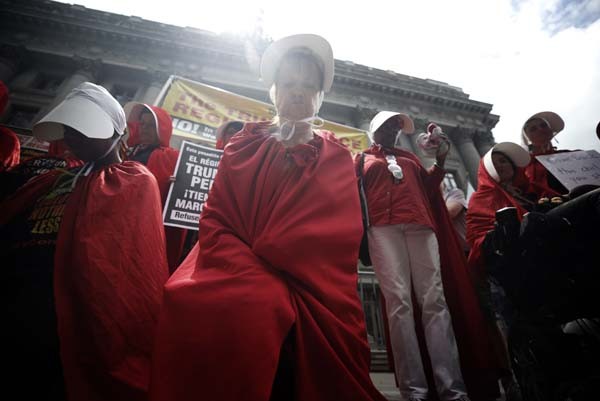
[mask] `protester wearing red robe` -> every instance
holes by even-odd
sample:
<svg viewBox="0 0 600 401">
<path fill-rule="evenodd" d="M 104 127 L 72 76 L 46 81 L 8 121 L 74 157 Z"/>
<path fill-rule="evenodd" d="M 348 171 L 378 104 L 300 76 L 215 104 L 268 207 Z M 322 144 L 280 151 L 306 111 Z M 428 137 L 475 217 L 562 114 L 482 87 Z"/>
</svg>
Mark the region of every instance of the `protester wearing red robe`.
<svg viewBox="0 0 600 401">
<path fill-rule="evenodd" d="M 563 130 L 565 125 L 563 120 L 558 114 L 548 111 L 537 113 L 528 118 L 524 124 L 522 130 L 522 137 L 525 144 L 530 148 L 531 160 L 529 164 L 525 169 L 525 174 L 530 182 L 529 192 L 534 193 L 538 198 L 559 196 L 569 191 L 539 162 L 535 156 L 545 155 L 564 152 L 570 152 L 570 150 L 558 150 L 552 144 L 552 140 L 557 134 Z"/>
<path fill-rule="evenodd" d="M 481 160 L 478 175 L 478 189 L 471 197 L 467 214 L 467 241 L 472 247 L 470 251 L 468 262 L 469 270 L 479 294 L 481 304 L 488 323 L 489 333 L 498 361 L 498 375 L 502 384 L 507 401 L 518 400 L 522 399 L 511 369 L 511 364 L 504 331 L 506 324 L 500 313 L 498 303 L 494 299 L 493 292 L 499 292 L 497 285 L 489 281 L 486 271 L 486 262 L 483 255 L 483 245 L 487 233 L 494 229 L 496 211 L 505 207 L 515 207 L 520 218 L 536 204 L 527 192 L 530 187 L 524 172 L 524 167 L 529 165 L 530 158 L 526 150 L 514 143 L 506 142 L 495 145 Z"/>
<path fill-rule="evenodd" d="M 20 399 L 121 400 L 147 400 L 150 357 L 162 288 L 168 274 L 163 232 L 158 228 L 161 221 L 160 199 L 155 177 L 139 163 L 119 161 L 118 146 L 125 129 L 125 115 L 117 101 L 103 88 L 90 83 L 83 83 L 67 95 L 66 99 L 34 126 L 34 135 L 47 140 L 54 140 L 64 136 L 69 148 L 86 163 L 83 167 L 52 171 L 34 178 L 1 205 L 0 231 L 5 274 L 8 278 L 5 307 L 5 332 L 9 335 L 11 347 L 5 354 L 8 365 L 10 393 Z"/>
<path fill-rule="evenodd" d="M 370 359 L 363 313 L 357 291 L 357 258 L 362 226 L 350 152 L 329 133 L 311 130 L 321 120 L 316 117 L 324 91 L 330 89 L 333 78 L 333 56 L 328 43 L 317 35 L 295 35 L 273 43 L 263 57 L 262 77 L 269 86 L 274 81 L 271 94 L 278 112 L 278 123 L 248 123 L 227 145 L 199 224 L 199 244 L 171 278 L 165 287 L 165 300 L 160 319 L 151 388 L 152 400 L 186 400 L 380 400 L 384 399 L 370 381 L 369 372 Z"/>
<path fill-rule="evenodd" d="M 531 166 L 527 152 L 515 144 L 507 142 L 496 145 L 481 159 L 478 172 L 478 182 L 477 191 L 471 196 L 467 213 L 467 241 L 471 247 L 469 258 L 469 270 L 477 277 L 483 276 L 484 262 L 482 252 L 482 245 L 488 232 L 494 228 L 495 216 L 496 211 L 505 207 L 516 207 L 520 218 L 535 205 L 534 200 L 530 199 L 527 192 L 530 187 L 529 182 L 525 175 L 524 166 Z M 514 166 L 495 166 L 492 159 L 494 151 L 502 153 Z M 508 170 L 511 174 L 505 173 L 504 170 Z"/>
<path fill-rule="evenodd" d="M 174 173 L 178 157 L 179 151 L 170 147 L 170 141 L 172 134 L 172 120 L 169 114 L 163 108 L 140 103 L 128 103 L 125 107 L 130 135 L 127 144 L 132 147 L 128 159 L 141 162 L 153 173 L 158 183 L 163 207 L 164 208 L 171 182 L 170 178 Z M 164 226 L 165 233 L 169 268 L 171 272 L 175 270 L 181 260 L 187 230 L 175 227 Z"/>
<path fill-rule="evenodd" d="M 20 143 L 18 138 L 13 131 L 5 127 L 0 127 L 0 173 L 19 163 L 20 155 Z M 4 110 L 8 102 L 8 89 L 4 83 L 0 80 L 0 115 Z"/>
</svg>

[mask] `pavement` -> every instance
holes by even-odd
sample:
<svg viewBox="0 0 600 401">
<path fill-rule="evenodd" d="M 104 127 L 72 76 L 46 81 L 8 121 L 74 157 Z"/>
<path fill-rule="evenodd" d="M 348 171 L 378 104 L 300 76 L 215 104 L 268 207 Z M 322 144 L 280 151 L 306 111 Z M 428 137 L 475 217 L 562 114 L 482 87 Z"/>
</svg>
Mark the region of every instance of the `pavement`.
<svg viewBox="0 0 600 401">
<path fill-rule="evenodd" d="M 395 382 L 394 375 L 393 373 L 379 373 L 371 372 L 370 375 L 372 381 L 376 387 L 384 396 L 389 401 L 403 401 Z M 504 394 L 501 394 L 501 397 L 495 401 L 505 401 Z"/>
<path fill-rule="evenodd" d="M 371 372 L 370 375 L 372 381 L 378 390 L 385 396 L 388 401 L 402 401 L 399 391 L 396 385 L 393 373 L 379 373 Z"/>
</svg>

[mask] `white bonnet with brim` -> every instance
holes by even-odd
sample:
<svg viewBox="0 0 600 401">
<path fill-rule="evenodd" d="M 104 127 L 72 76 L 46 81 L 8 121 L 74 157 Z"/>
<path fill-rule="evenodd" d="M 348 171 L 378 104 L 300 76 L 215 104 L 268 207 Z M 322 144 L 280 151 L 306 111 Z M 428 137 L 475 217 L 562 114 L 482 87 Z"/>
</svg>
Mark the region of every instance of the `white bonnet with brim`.
<svg viewBox="0 0 600 401">
<path fill-rule="evenodd" d="M 529 152 L 519 145 L 511 142 L 503 142 L 495 145 L 484 155 L 483 160 L 484 166 L 489 174 L 497 183 L 501 180 L 496 170 L 492 160 L 492 152 L 500 152 L 510 159 L 516 167 L 524 167 L 528 165 L 530 161 L 530 157 Z"/>
<path fill-rule="evenodd" d="M 535 119 L 542 119 L 548 124 L 551 129 L 553 133 L 553 137 L 555 136 L 564 129 L 565 124 L 562 118 L 556 113 L 549 111 L 542 111 L 544 112 L 539 112 L 531 116 L 527 119 L 523 125 L 522 129 L 522 133 L 525 138 L 529 139 L 525 131 L 525 126 L 530 120 Z"/>
<path fill-rule="evenodd" d="M 334 61 L 332 49 L 328 41 L 319 35 L 311 34 L 299 34 L 288 36 L 274 42 L 267 48 L 262 57 L 260 69 L 261 80 L 269 87 L 273 84 L 281 62 L 284 56 L 291 51 L 296 49 L 309 51 L 321 63 L 320 67 L 323 74 L 323 91 L 328 92 L 333 84 L 334 70 Z"/>
<path fill-rule="evenodd" d="M 64 126 L 68 126 L 78 131 L 86 137 L 96 139 L 107 139 L 112 137 L 115 131 L 120 135 L 124 134 L 126 123 L 125 112 L 119 103 L 104 87 L 88 82 L 84 82 L 72 90 L 65 99 L 33 126 L 33 135 L 47 141 L 58 140 L 64 138 Z"/>
<path fill-rule="evenodd" d="M 138 122 L 143 111 L 148 111 L 154 118 L 155 123 L 157 136 L 159 131 L 158 123 L 158 119 L 154 111 L 151 107 L 143 103 L 135 102 L 129 102 L 123 107 L 126 117 L 126 122 L 131 123 Z"/>
<path fill-rule="evenodd" d="M 415 129 L 413 120 L 407 115 L 402 113 L 387 111 L 381 111 L 375 115 L 371 121 L 368 134 L 372 142 L 373 140 L 373 134 L 388 120 L 393 117 L 397 117 L 403 120 L 404 126 L 402 130 L 403 134 L 413 134 Z"/>
</svg>

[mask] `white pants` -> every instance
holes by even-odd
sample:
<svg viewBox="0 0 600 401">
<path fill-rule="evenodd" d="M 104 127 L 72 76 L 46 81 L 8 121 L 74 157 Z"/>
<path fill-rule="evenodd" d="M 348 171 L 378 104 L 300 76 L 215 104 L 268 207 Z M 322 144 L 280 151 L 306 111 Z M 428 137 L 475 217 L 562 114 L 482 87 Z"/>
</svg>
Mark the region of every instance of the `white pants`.
<svg viewBox="0 0 600 401">
<path fill-rule="evenodd" d="M 411 285 L 422 312 L 422 321 L 427 347 L 430 357 L 438 395 L 442 401 L 453 400 L 467 394 L 460 369 L 458 353 L 450 316 L 444 296 L 440 268 L 438 242 L 434 233 L 429 227 L 412 224 L 386 225 L 368 229 L 369 250 L 379 284 L 385 298 L 395 367 L 401 394 L 406 398 L 411 397 L 427 399 L 428 388 L 416 335 L 411 294 Z"/>
</svg>

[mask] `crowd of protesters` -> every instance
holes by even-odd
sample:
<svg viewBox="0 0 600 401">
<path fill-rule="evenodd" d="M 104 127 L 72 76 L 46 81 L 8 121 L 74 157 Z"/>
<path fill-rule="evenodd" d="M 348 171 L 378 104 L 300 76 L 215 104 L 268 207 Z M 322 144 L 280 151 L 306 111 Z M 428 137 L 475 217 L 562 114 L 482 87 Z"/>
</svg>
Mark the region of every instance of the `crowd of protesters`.
<svg viewBox="0 0 600 401">
<path fill-rule="evenodd" d="M 255 123 L 229 122 L 217 129 L 217 148 L 224 149 L 218 172 L 200 218 L 198 240 L 186 256 L 186 230 L 163 226 L 162 213 L 179 152 L 170 147 L 172 120 L 166 111 L 153 105 L 130 103 L 123 108 L 103 87 L 87 82 L 73 89 L 64 100 L 33 126 L 33 136 L 51 142 L 49 154 L 19 163 L 19 142 L 12 130 L 1 128 L 0 248 L 5 278 L 4 331 L 7 336 L 7 391 L 24 399 L 78 400 L 384 400 L 369 377 L 370 356 L 363 309 L 357 292 L 357 259 L 362 236 L 367 235 L 369 251 L 384 301 L 390 359 L 402 398 L 409 401 L 496 400 L 501 385 L 507 401 L 521 398 L 511 367 L 501 315 L 493 299 L 500 290 L 487 274 L 485 246 L 497 241 L 496 210 L 513 206 L 521 220 L 545 201 L 559 205 L 546 214 L 591 242 L 600 216 L 600 191 L 592 188 L 569 193 L 534 156 L 556 153 L 551 139 L 565 127 L 562 118 L 552 111 L 533 114 L 521 127 L 525 147 L 508 142 L 497 144 L 481 158 L 477 190 L 468 205 L 463 192 L 443 184 L 450 139 L 433 123 L 421 143 L 435 161 L 427 170 L 415 154 L 399 145 L 401 136 L 416 131 L 411 116 L 393 111 L 378 112 L 369 125 L 370 148 L 354 156 L 330 132 L 318 129 L 324 121 L 317 115 L 334 78 L 334 55 L 328 41 L 316 35 L 294 35 L 272 43 L 262 57 L 261 76 L 277 112 L 273 121 Z M 9 93 L 5 85 L 0 85 L 0 109 L 5 107 Z"/>
</svg>

